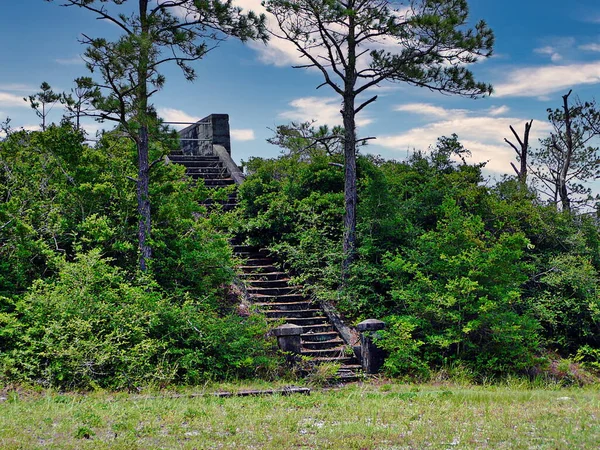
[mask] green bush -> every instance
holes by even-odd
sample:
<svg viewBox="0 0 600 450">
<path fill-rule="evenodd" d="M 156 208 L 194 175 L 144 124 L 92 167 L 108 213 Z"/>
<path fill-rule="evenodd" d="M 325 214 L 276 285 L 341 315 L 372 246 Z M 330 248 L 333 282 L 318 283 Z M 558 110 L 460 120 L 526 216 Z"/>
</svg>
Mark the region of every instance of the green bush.
<svg viewBox="0 0 600 450">
<path fill-rule="evenodd" d="M 3 350 L 0 362 L 4 381 L 17 380 L 60 388 L 128 388 L 147 384 L 198 383 L 206 380 L 254 376 L 258 371 L 267 372 L 278 363 L 271 355 L 272 344 L 265 339 L 267 328 L 266 320 L 259 316 L 243 319 L 233 315 L 219 316 L 211 305 L 189 298 L 185 301 L 172 302 L 148 276 L 133 280 L 122 270 L 113 266 L 95 250 L 78 256 L 74 263 L 62 262 L 57 280 L 37 281 L 16 305 L 14 312 L 0 315 L 4 327 L 0 339 Z"/>
</svg>

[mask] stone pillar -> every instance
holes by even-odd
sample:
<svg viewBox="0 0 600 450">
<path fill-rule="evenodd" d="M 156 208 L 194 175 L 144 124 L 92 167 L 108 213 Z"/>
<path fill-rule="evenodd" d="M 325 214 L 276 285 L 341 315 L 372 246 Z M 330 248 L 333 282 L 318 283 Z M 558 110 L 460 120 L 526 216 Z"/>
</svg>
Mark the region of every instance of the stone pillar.
<svg viewBox="0 0 600 450">
<path fill-rule="evenodd" d="M 301 335 L 303 330 L 301 326 L 290 324 L 283 324 L 273 330 L 273 334 L 277 337 L 279 347 L 282 351 L 291 353 L 292 356 L 301 354 Z"/>
<path fill-rule="evenodd" d="M 384 363 L 386 355 L 385 351 L 377 347 L 376 342 L 379 337 L 377 331 L 385 329 L 385 323 L 382 321 L 374 319 L 367 319 L 357 325 L 357 328 L 361 336 L 361 364 L 364 371 L 368 374 L 378 373 Z"/>
</svg>

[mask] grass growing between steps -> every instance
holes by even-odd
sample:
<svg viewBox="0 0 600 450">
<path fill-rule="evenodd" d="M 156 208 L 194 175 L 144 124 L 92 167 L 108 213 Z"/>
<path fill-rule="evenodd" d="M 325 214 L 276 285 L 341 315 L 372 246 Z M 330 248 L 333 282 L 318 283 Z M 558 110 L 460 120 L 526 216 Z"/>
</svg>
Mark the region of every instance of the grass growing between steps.
<svg viewBox="0 0 600 450">
<path fill-rule="evenodd" d="M 45 448 L 76 449 L 84 448 L 137 449 L 164 448 L 203 449 L 221 448 L 240 449 L 290 449 L 295 448 L 318 449 L 481 449 L 485 448 L 502 449 L 596 449 L 600 440 L 600 396 L 597 388 L 541 389 L 513 387 L 417 386 L 393 384 L 377 386 L 367 384 L 343 387 L 339 390 L 314 391 L 309 395 L 219 398 L 213 396 L 168 398 L 172 393 L 133 395 L 121 393 L 61 394 L 54 392 L 33 393 L 12 391 L 4 394 L 0 409 L 0 449 Z M 232 390 L 266 387 L 258 384 L 253 386 L 227 385 L 212 386 L 202 389 L 208 393 L 219 389 Z M 188 394 L 202 390 L 176 393 Z"/>
</svg>

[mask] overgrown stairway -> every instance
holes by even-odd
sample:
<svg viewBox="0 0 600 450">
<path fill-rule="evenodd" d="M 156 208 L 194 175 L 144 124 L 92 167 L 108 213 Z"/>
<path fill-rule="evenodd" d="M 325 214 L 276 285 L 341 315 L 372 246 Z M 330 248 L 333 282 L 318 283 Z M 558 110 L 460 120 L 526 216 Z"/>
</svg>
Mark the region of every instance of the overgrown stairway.
<svg viewBox="0 0 600 450">
<path fill-rule="evenodd" d="M 236 184 L 230 174 L 220 160 L 218 156 L 196 156 L 173 153 L 169 155 L 169 161 L 185 166 L 187 175 L 194 179 L 203 179 L 206 187 L 211 188 L 222 188 Z M 221 200 L 216 202 L 212 200 L 207 200 L 204 204 L 211 205 L 215 203 L 221 204 L 224 211 L 229 211 L 237 206 L 237 194 L 234 192 L 229 194 L 227 200 Z"/>
<path fill-rule="evenodd" d="M 287 273 L 278 268 L 276 260 L 268 254 L 267 250 L 245 245 L 233 245 L 234 254 L 244 261 L 238 268 L 250 299 L 255 307 L 274 323 L 281 322 L 302 326 L 301 342 L 302 346 L 302 356 L 310 357 L 309 362 L 316 364 L 329 363 L 339 365 L 336 379 L 340 381 L 351 381 L 356 379 L 361 367 L 351 348 L 343 340 L 319 304 L 310 299 L 303 291 L 302 287 L 291 284 Z M 203 178 L 206 186 L 215 188 L 233 185 L 234 181 L 217 156 L 190 156 L 174 154 L 169 156 L 170 161 L 186 166 L 186 174 L 195 179 Z M 221 202 L 224 210 L 233 209 L 237 204 L 237 194 L 233 191 L 226 201 Z"/>
</svg>

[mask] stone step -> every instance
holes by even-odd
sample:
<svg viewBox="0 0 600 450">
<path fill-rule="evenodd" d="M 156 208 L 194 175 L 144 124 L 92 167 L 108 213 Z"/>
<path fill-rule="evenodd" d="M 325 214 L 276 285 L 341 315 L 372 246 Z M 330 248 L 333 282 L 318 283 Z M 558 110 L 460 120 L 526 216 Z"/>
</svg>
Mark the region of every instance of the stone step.
<svg viewBox="0 0 600 450">
<path fill-rule="evenodd" d="M 310 307 L 313 303 L 307 299 L 306 301 L 292 302 L 258 302 L 253 304 L 266 312 L 273 310 L 291 311 L 294 310 L 303 310 L 310 309 Z"/>
<path fill-rule="evenodd" d="M 339 333 L 336 331 L 329 331 L 327 332 L 312 332 L 304 333 L 300 336 L 303 342 L 315 342 L 326 341 L 334 339 L 339 337 Z"/>
<path fill-rule="evenodd" d="M 186 167 L 186 169 L 195 168 L 218 168 L 222 169 L 224 167 L 220 161 L 210 160 L 187 160 L 185 161 L 172 161 L 173 163 L 180 164 Z"/>
<path fill-rule="evenodd" d="M 289 286 L 287 287 L 275 287 L 271 288 L 267 287 L 247 287 L 247 292 L 250 294 L 262 295 L 273 296 L 278 296 L 298 293 L 301 287 L 295 286 Z"/>
<path fill-rule="evenodd" d="M 277 280 L 283 278 L 287 279 L 287 274 L 283 272 L 264 272 L 260 273 L 243 273 L 239 276 L 245 280 Z"/>
<path fill-rule="evenodd" d="M 329 333 L 333 332 L 333 326 L 329 323 L 324 323 L 326 324 L 306 325 L 302 325 L 302 330 L 304 336 L 304 334 L 319 333 Z"/>
<path fill-rule="evenodd" d="M 217 179 L 204 179 L 204 182 L 205 186 L 210 187 L 222 187 L 231 185 L 235 184 L 235 181 L 231 178 L 221 178 Z M 191 178 L 196 179 L 201 177 L 195 176 L 197 175 L 192 174 Z"/>
<path fill-rule="evenodd" d="M 347 355 L 346 351 L 347 347 L 343 346 L 336 347 L 324 349 L 302 349 L 301 355 L 305 356 L 316 357 L 341 358 L 348 358 L 348 361 L 351 361 L 353 357 Z"/>
<path fill-rule="evenodd" d="M 247 279 L 246 284 L 248 288 L 258 288 L 256 287 L 265 288 L 281 288 L 288 287 L 289 278 L 282 278 L 278 279 L 272 280 L 250 279 Z"/>
<path fill-rule="evenodd" d="M 338 337 L 336 332 L 336 337 L 333 339 L 321 341 L 306 341 L 302 340 L 302 347 L 308 350 L 327 349 L 333 348 L 337 348 L 344 345 L 344 341 Z"/>
<path fill-rule="evenodd" d="M 269 310 L 263 311 L 267 318 L 277 318 L 284 319 L 288 321 L 300 318 L 320 318 L 322 313 L 321 309 L 309 309 L 297 310 Z"/>
<path fill-rule="evenodd" d="M 307 301 L 307 299 L 304 295 L 300 294 L 290 294 L 274 296 L 272 295 L 257 295 L 255 294 L 250 296 L 254 301 L 261 302 L 285 303 L 292 302 Z"/>
<path fill-rule="evenodd" d="M 186 155 L 173 153 L 169 155 L 169 159 L 173 161 L 220 161 L 220 158 L 216 155 Z"/>
<path fill-rule="evenodd" d="M 233 245 L 233 252 L 235 253 L 242 252 L 246 252 L 254 250 L 258 249 L 257 248 L 256 246 L 246 245 L 241 244 L 239 245 Z"/>
<path fill-rule="evenodd" d="M 346 364 L 353 364 L 355 360 L 355 357 L 343 356 L 339 357 L 321 356 L 314 356 L 310 354 L 305 354 L 305 352 L 302 352 L 302 355 L 307 356 L 312 356 L 311 362 L 316 364 L 329 363 L 333 363 L 345 365 Z"/>
<path fill-rule="evenodd" d="M 193 167 L 186 166 L 186 173 L 195 173 L 205 175 L 214 174 L 218 174 L 222 175 L 224 174 L 228 174 L 228 171 L 224 167 L 216 165 L 211 166 Z"/>
<path fill-rule="evenodd" d="M 246 275 L 259 275 L 263 273 L 273 273 L 277 271 L 277 268 L 271 264 L 266 265 L 243 265 L 237 267 Z M 246 263 L 247 264 L 247 260 Z"/>
<path fill-rule="evenodd" d="M 244 264 L 244 266 L 265 266 L 270 265 L 272 266 L 275 262 L 276 261 L 272 258 L 263 257 L 259 258 L 247 258 Z"/>
<path fill-rule="evenodd" d="M 199 174 L 195 172 L 186 171 L 186 175 L 196 179 L 201 178 L 202 178 L 206 181 L 211 180 L 220 180 L 229 177 L 229 174 L 227 173 L 216 172 L 212 173 L 207 173 Z"/>
<path fill-rule="evenodd" d="M 286 323 L 302 326 L 304 331 L 304 326 L 309 325 L 324 325 L 322 326 L 328 325 L 330 326 L 325 316 L 315 316 L 317 317 L 299 318 L 287 318 Z M 266 320 L 273 321 L 278 321 L 281 319 L 269 318 Z"/>
</svg>

